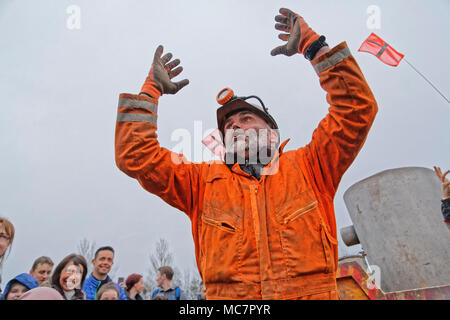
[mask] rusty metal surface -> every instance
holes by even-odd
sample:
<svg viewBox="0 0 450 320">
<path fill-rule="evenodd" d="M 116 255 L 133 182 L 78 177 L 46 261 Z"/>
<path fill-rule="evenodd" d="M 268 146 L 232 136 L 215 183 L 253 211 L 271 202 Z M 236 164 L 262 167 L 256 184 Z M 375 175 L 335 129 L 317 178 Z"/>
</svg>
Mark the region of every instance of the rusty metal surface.
<svg viewBox="0 0 450 320">
<path fill-rule="evenodd" d="M 390 292 L 386 293 L 375 285 L 369 286 L 367 284 L 373 284 L 373 278 L 370 277 L 366 269 L 362 267 L 363 260 L 355 258 L 355 260 L 347 262 L 340 262 L 337 272 L 337 285 L 339 293 L 339 298 L 342 300 L 422 300 L 450 300 L 450 285 L 394 292 Z"/>
<path fill-rule="evenodd" d="M 403 291 L 385 294 L 386 300 L 450 300 L 450 285 L 446 286 L 420 289 L 407 291 Z"/>
<path fill-rule="evenodd" d="M 431 169 L 414 167 L 408 167 L 384 171 L 359 182 L 349 188 L 344 195 L 344 200 L 354 225 L 358 237 L 371 265 L 377 265 L 380 269 L 381 289 L 385 292 L 402 291 L 430 287 L 446 286 L 450 284 L 450 233 L 444 223 L 440 208 L 441 189 L 439 181 Z"/>
<path fill-rule="evenodd" d="M 376 286 L 376 284 L 359 262 L 355 259 L 354 261 L 344 262 L 339 263 L 339 265 L 336 276 L 338 289 L 341 300 L 385 300 L 385 296 L 382 290 Z"/>
<path fill-rule="evenodd" d="M 365 293 L 359 286 L 356 281 L 351 277 L 344 277 L 337 279 L 337 286 L 340 300 L 369 300 L 369 298 Z"/>
</svg>

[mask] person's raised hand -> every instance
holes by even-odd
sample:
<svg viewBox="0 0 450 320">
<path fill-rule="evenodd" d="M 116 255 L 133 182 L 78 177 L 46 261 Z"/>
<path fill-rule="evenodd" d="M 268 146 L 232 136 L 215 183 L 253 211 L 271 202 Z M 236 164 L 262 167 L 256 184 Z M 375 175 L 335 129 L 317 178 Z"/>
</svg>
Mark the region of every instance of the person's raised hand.
<svg viewBox="0 0 450 320">
<path fill-rule="evenodd" d="M 189 84 L 189 80 L 185 79 L 178 82 L 173 82 L 172 79 L 180 74 L 184 70 L 180 65 L 180 59 L 171 60 L 173 56 L 170 52 L 162 56 L 164 49 L 162 45 L 159 45 L 155 52 L 153 62 L 151 68 L 143 86 L 141 92 L 158 99 L 163 94 L 175 94 L 184 87 Z"/>
<path fill-rule="evenodd" d="M 271 52 L 272 56 L 283 54 L 287 56 L 291 56 L 297 53 L 304 54 L 307 48 L 320 37 L 314 30 L 312 30 L 302 17 L 296 13 L 286 8 L 279 9 L 280 15 L 276 15 L 275 19 L 278 23 L 275 24 L 275 29 L 286 33 L 279 34 L 279 38 L 287 43 L 281 46 L 274 48 Z"/>
<path fill-rule="evenodd" d="M 433 166 L 434 170 L 437 176 L 441 182 L 443 197 L 444 200 L 450 198 L 450 182 L 446 177 L 446 176 L 450 171 L 450 170 L 447 170 L 443 175 L 440 167 Z"/>
</svg>

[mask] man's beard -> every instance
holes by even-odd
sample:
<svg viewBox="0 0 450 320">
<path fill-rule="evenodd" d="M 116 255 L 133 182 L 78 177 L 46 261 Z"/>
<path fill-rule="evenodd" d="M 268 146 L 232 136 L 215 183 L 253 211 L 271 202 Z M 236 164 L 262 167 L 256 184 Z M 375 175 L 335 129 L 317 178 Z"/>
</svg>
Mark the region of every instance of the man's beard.
<svg viewBox="0 0 450 320">
<path fill-rule="evenodd" d="M 226 147 L 225 162 L 229 165 L 236 163 L 243 165 L 247 165 L 260 164 L 267 165 L 271 160 L 275 154 L 276 146 L 270 143 L 268 138 L 269 130 L 265 129 L 255 130 L 253 129 L 245 130 L 238 129 L 233 132 L 233 134 L 229 134 L 226 138 Z"/>
</svg>

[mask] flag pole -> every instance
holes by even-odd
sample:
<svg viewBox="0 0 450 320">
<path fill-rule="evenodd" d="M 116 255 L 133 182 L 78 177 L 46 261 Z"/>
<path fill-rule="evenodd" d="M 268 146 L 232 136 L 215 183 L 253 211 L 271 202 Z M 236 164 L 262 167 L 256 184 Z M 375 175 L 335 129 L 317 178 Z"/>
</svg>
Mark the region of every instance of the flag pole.
<svg viewBox="0 0 450 320">
<path fill-rule="evenodd" d="M 428 82 L 442 97 L 450 104 L 449 98 L 448 100 L 436 87 L 435 87 L 431 81 L 430 81 L 419 71 L 409 62 L 404 58 L 403 59 L 404 61 L 414 69 L 412 70 L 414 70 Z"/>
</svg>

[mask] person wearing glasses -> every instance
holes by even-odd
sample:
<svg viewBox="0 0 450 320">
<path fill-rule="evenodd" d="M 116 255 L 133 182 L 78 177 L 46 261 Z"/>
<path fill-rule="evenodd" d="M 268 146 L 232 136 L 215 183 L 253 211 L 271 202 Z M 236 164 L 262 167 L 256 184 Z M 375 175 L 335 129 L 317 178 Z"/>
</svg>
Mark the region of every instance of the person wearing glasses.
<svg viewBox="0 0 450 320">
<path fill-rule="evenodd" d="M 14 239 L 15 229 L 13 224 L 7 219 L 3 217 L 0 217 L 0 294 L 2 293 L 1 286 L 2 279 L 1 277 L 1 273 L 4 261 L 5 260 L 7 255 L 7 251 L 10 252 L 12 244 Z"/>
</svg>

